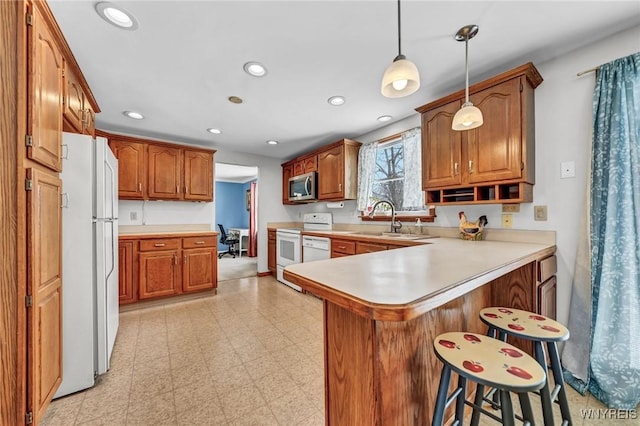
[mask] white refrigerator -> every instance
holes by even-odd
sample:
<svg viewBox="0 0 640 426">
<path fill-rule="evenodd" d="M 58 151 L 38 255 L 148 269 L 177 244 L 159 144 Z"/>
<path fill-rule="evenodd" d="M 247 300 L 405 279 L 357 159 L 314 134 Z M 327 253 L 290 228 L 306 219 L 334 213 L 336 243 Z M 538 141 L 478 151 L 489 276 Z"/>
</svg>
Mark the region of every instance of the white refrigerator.
<svg viewBox="0 0 640 426">
<path fill-rule="evenodd" d="M 96 376 L 108 370 L 119 324 L 118 243 L 118 164 L 105 139 L 76 134 L 63 133 L 62 209 L 63 227 L 62 252 L 62 291 L 63 343 L 62 350 L 63 370 L 62 383 L 54 398 L 76 392 L 93 386 Z"/>
</svg>

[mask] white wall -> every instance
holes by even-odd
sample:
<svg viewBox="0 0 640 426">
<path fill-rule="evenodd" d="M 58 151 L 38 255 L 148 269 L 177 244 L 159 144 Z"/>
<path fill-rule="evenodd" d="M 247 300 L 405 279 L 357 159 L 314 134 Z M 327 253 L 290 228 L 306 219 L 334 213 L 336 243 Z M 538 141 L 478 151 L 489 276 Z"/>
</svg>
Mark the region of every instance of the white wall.
<svg viewBox="0 0 640 426">
<path fill-rule="evenodd" d="M 119 200 L 119 225 L 163 225 L 186 224 L 209 224 L 213 230 L 214 218 L 214 203 L 175 201 L 151 201 Z M 132 220 L 132 214 L 137 217 Z"/>
</svg>

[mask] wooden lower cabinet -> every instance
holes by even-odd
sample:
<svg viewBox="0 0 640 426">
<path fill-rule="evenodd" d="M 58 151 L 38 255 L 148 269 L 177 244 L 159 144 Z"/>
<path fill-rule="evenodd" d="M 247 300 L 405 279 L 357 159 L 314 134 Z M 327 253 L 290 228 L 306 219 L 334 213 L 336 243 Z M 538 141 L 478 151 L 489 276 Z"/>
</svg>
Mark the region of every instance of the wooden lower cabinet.
<svg viewBox="0 0 640 426">
<path fill-rule="evenodd" d="M 174 295 L 179 292 L 180 268 L 181 264 L 177 261 L 179 255 L 177 250 L 168 251 L 148 252 L 139 254 L 139 299 L 147 299 L 155 297 Z"/>
<path fill-rule="evenodd" d="M 213 289 L 217 288 L 217 237 L 215 233 L 185 237 L 157 238 L 121 237 L 119 247 L 119 269 L 120 304 L 132 303 L 141 300 L 145 300 Z"/>
<path fill-rule="evenodd" d="M 277 268 L 276 261 L 276 229 L 268 229 L 268 268 L 271 273 L 275 276 Z"/>
<path fill-rule="evenodd" d="M 134 271 L 134 241 L 119 241 L 119 303 L 124 304 L 133 302 L 136 298 L 134 291 L 135 272 Z"/>
<path fill-rule="evenodd" d="M 373 253 L 371 252 L 384 251 L 388 249 L 387 244 L 378 243 L 372 242 L 366 242 L 356 241 L 356 254 Z"/>
<path fill-rule="evenodd" d="M 182 287 L 182 292 L 189 292 L 214 288 L 217 273 L 216 268 L 217 263 L 216 254 L 216 250 L 212 248 L 204 248 L 200 249 L 187 249 L 183 250 L 183 264 Z"/>
</svg>

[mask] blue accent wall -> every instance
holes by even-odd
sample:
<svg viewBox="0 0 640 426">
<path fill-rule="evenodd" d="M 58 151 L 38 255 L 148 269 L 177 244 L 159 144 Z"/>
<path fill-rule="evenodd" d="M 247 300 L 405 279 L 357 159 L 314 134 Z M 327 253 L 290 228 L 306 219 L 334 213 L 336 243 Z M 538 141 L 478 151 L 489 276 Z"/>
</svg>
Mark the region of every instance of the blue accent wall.
<svg viewBox="0 0 640 426">
<path fill-rule="evenodd" d="M 215 182 L 215 209 L 216 221 L 215 230 L 219 231 L 217 224 L 222 224 L 226 230 L 229 228 L 249 228 L 249 213 L 246 209 L 246 190 L 250 188 L 250 183 Z M 226 252 L 227 246 L 218 243 L 218 249 Z"/>
</svg>

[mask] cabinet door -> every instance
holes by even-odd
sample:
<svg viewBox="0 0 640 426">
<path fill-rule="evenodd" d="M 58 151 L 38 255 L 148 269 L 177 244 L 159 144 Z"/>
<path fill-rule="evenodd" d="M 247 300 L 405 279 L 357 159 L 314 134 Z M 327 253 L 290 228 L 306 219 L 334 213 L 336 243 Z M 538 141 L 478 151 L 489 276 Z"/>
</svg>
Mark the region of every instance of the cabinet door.
<svg viewBox="0 0 640 426">
<path fill-rule="evenodd" d="M 468 182 L 475 183 L 521 178 L 523 165 L 522 158 L 521 113 L 520 92 L 520 78 L 516 78 L 484 90 L 475 94 L 470 97 L 471 102 L 481 110 L 485 118 L 483 126 L 465 132 L 468 139 L 468 162 L 466 166 L 468 171 Z"/>
<path fill-rule="evenodd" d="M 362 242 L 358 241 L 356 244 L 356 254 L 373 253 L 371 252 L 383 251 L 387 250 L 387 245 L 385 244 L 366 242 Z"/>
<path fill-rule="evenodd" d="M 174 148 L 157 145 L 148 145 L 148 189 L 147 194 L 149 198 L 164 199 L 182 199 L 182 150 L 178 148 Z"/>
<path fill-rule="evenodd" d="M 27 151 L 27 157 L 55 171 L 62 171 L 61 150 L 63 123 L 63 59 L 51 32 L 47 26 L 42 15 L 37 7 L 31 6 L 31 12 L 33 16 L 32 25 L 28 27 L 29 46 L 28 65 L 29 69 L 28 132 L 31 136 L 31 143 Z"/>
<path fill-rule="evenodd" d="M 143 252 L 139 254 L 139 299 L 146 299 L 177 294 L 181 288 L 180 282 L 181 278 L 180 272 L 179 251 L 175 250 L 171 251 Z"/>
<path fill-rule="evenodd" d="M 344 197 L 344 175 L 345 171 L 344 160 L 344 146 L 338 146 L 318 154 L 318 199 L 335 199 Z"/>
<path fill-rule="evenodd" d="M 276 231 L 268 230 L 268 270 L 275 274 L 276 268 Z"/>
<path fill-rule="evenodd" d="M 303 160 L 304 164 L 304 173 L 311 173 L 309 172 L 317 171 L 317 156 L 313 156 L 311 157 L 306 158 Z"/>
<path fill-rule="evenodd" d="M 33 189 L 27 192 L 27 238 L 29 250 L 28 255 L 29 274 L 27 284 L 27 295 L 31 297 L 31 303 L 27 310 L 27 341 L 28 348 L 27 385 L 30 390 L 27 403 L 33 413 L 33 424 L 39 424 L 41 418 L 62 381 L 62 277 L 61 248 L 62 217 L 61 212 L 61 181 L 56 174 L 43 172 L 35 169 L 27 169 L 27 178 L 33 181 Z"/>
<path fill-rule="evenodd" d="M 556 318 L 556 304 L 557 282 L 555 275 L 542 284 L 538 286 L 538 313 L 549 318 L 554 319 Z"/>
<path fill-rule="evenodd" d="M 185 188 L 184 199 L 187 200 L 213 201 L 213 154 L 208 152 L 184 150 L 184 172 Z"/>
<path fill-rule="evenodd" d="M 71 70 L 67 68 L 65 62 L 64 93 L 64 120 L 74 129 L 71 131 L 78 133 L 82 132 L 83 128 L 84 106 L 84 95 L 83 90 L 75 74 Z"/>
<path fill-rule="evenodd" d="M 121 241 L 119 244 L 119 303 L 124 304 L 136 301 L 134 291 L 134 241 Z"/>
<path fill-rule="evenodd" d="M 83 122 L 82 133 L 95 137 L 95 113 L 91 106 L 86 98 L 85 99 L 83 105 L 84 107 L 83 114 Z"/>
<path fill-rule="evenodd" d="M 292 176 L 293 170 L 293 165 L 287 165 L 282 167 L 282 204 L 293 204 L 288 200 L 289 188 L 289 180 Z"/>
<path fill-rule="evenodd" d="M 460 101 L 455 101 L 424 113 L 422 119 L 422 175 L 423 189 L 434 188 L 461 184 L 462 180 L 461 148 L 462 132 L 454 131 L 451 128 L 453 117 L 460 107 Z"/>
<path fill-rule="evenodd" d="M 216 288 L 216 277 L 215 270 L 217 261 L 215 248 L 204 248 L 202 249 L 189 249 L 183 250 L 183 266 L 182 291 L 187 292 Z"/>
<path fill-rule="evenodd" d="M 303 160 L 302 160 L 294 163 L 293 168 L 293 175 L 291 176 L 297 176 L 305 173 L 305 167 L 304 169 L 305 164 Z"/>
<path fill-rule="evenodd" d="M 143 199 L 146 191 L 146 144 L 115 140 L 110 140 L 109 145 L 118 160 L 118 194 L 120 199 Z"/>
</svg>

